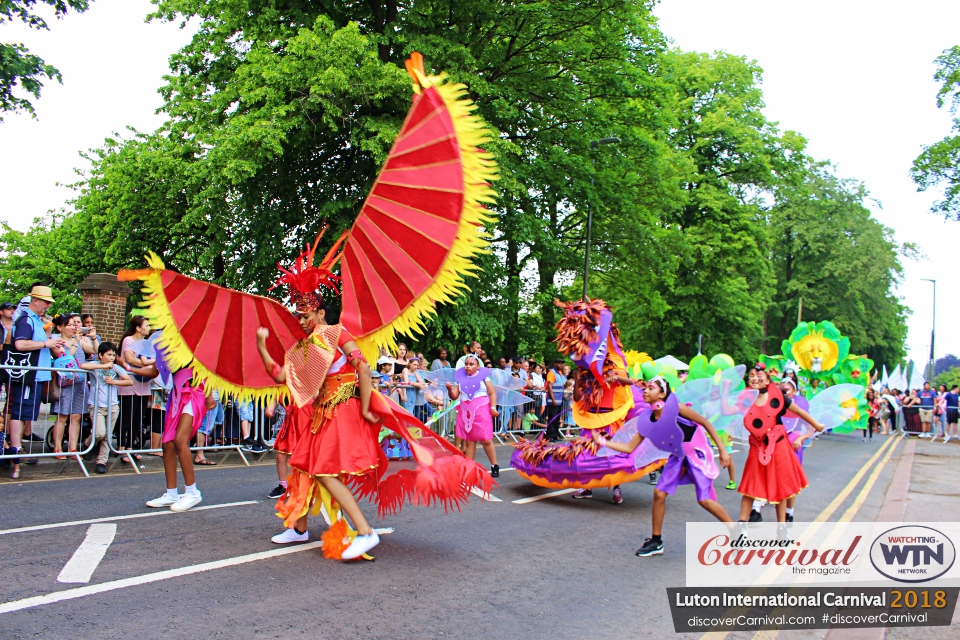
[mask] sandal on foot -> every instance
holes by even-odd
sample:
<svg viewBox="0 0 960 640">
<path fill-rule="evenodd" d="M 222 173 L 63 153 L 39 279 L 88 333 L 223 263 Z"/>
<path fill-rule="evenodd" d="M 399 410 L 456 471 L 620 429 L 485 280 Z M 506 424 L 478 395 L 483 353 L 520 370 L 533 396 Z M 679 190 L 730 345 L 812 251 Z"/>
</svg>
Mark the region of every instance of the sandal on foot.
<svg viewBox="0 0 960 640">
<path fill-rule="evenodd" d="M 194 460 L 194 464 L 200 466 L 216 466 L 217 462 L 206 459 L 200 460 Z"/>
</svg>

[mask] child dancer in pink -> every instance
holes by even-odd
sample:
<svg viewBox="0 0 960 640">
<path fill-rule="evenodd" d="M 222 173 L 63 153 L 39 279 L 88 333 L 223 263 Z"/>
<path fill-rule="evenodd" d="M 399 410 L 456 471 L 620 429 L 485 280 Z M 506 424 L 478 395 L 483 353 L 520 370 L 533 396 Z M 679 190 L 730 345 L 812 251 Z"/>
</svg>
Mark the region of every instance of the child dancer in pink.
<svg viewBox="0 0 960 640">
<path fill-rule="evenodd" d="M 456 435 L 466 444 L 464 454 L 473 461 L 475 458 L 477 441 L 481 444 L 491 463 L 491 477 L 499 477 L 499 467 L 494 446 L 492 445 L 493 429 L 493 419 L 499 415 L 496 409 L 496 392 L 489 378 L 489 370 L 481 366 L 476 355 L 471 353 L 465 356 L 464 366 L 455 372 L 456 386 L 450 383 L 446 385 L 450 398 L 454 401 L 463 396 L 457 408 Z"/>
<path fill-rule="evenodd" d="M 185 368 L 173 373 L 173 385 L 168 402 L 162 438 L 163 458 L 167 491 L 158 498 L 147 502 L 146 506 L 155 508 L 168 507 L 173 511 L 185 511 L 201 503 L 202 497 L 196 486 L 193 464 L 193 459 L 189 444 L 202 423 L 207 410 L 216 406 L 216 399 L 205 396 L 205 385 L 193 386 L 193 369 Z M 179 461 L 186 487 L 185 492 L 181 497 L 177 490 L 177 463 Z"/>
</svg>

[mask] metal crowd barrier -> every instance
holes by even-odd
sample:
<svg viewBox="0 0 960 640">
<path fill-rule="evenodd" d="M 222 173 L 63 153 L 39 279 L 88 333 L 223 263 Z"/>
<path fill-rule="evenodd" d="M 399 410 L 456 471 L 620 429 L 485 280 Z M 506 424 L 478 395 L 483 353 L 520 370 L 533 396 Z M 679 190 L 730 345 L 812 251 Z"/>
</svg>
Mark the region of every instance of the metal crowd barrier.
<svg viewBox="0 0 960 640">
<path fill-rule="evenodd" d="M 0 454 L 0 464 L 9 465 L 12 460 L 20 459 L 21 464 L 30 464 L 41 458 L 67 458 L 63 468 L 72 460 L 76 460 L 85 476 L 90 477 L 83 460 L 98 446 L 95 439 L 96 417 L 100 408 L 100 387 L 105 384 L 95 370 L 0 365 L 4 380 L 0 384 L 0 398 L 3 402 L 4 440 L 11 438 L 10 421 L 13 416 L 37 415 L 37 419 L 31 420 L 29 439 L 22 442 L 19 453 L 9 452 L 6 442 Z M 127 458 L 134 473 L 141 474 L 135 455 L 162 453 L 162 447 L 153 448 L 150 440 L 156 426 L 154 421 L 164 419 L 164 410 L 150 408 L 151 396 L 128 396 L 136 399 L 130 402 L 139 404 L 140 424 L 133 424 L 137 409 L 128 424 L 121 403 L 109 405 L 106 417 L 106 439 L 109 453 L 116 457 L 107 469 L 111 469 L 121 460 Z M 64 432 L 69 438 L 70 422 L 77 413 L 71 410 L 81 407 L 78 450 L 89 432 L 89 445 L 78 451 L 54 452 L 55 413 L 68 398 L 73 406 L 61 408 L 71 411 L 64 426 Z M 59 375 L 79 374 L 83 378 L 61 389 L 61 397 L 55 402 L 48 402 L 50 396 L 42 393 L 45 383 L 34 383 L 29 392 L 23 391 L 26 385 L 21 382 L 37 371 L 49 371 L 54 380 Z M 243 443 L 232 444 L 209 444 L 191 447 L 191 451 L 236 452 L 247 466 L 249 462 L 241 449 Z M 120 441 L 138 445 L 120 449 Z M 258 438 L 255 424 L 251 425 L 251 437 Z M 262 413 L 262 409 L 253 413 L 255 418 Z M 157 429 L 162 438 L 162 422 Z M 78 393 L 82 394 L 75 402 L 73 397 Z"/>
<path fill-rule="evenodd" d="M 65 458 L 61 473 L 71 461 L 76 460 L 85 476 L 90 477 L 84 461 L 100 446 L 95 438 L 96 418 L 100 405 L 101 386 L 105 384 L 95 370 L 0 365 L 0 399 L 3 403 L 4 437 L 10 434 L 10 420 L 13 415 L 24 416 L 25 405 L 41 400 L 36 419 L 31 421 L 30 439 L 23 441 L 18 453 L 14 454 L 5 447 L 0 450 L 0 463 L 8 464 L 18 457 L 22 464 L 30 464 L 41 458 Z M 158 432 L 162 435 L 162 422 L 158 427 L 154 421 L 165 419 L 165 411 L 154 407 L 152 396 L 127 396 L 135 399 L 127 402 L 139 404 L 140 424 L 133 424 L 134 415 L 127 420 L 121 404 L 110 404 L 106 416 L 108 453 L 114 457 L 109 469 L 126 457 L 135 473 L 141 473 L 134 455 L 162 453 L 162 447 L 152 448 L 150 438 Z M 222 400 L 224 421 L 215 425 L 204 446 L 192 446 L 191 451 L 238 453 L 246 466 L 250 464 L 244 453 L 243 433 L 236 399 Z M 265 447 L 252 453 L 265 454 L 271 450 L 286 413 L 281 407 L 269 418 L 264 404 L 254 403 L 249 438 Z M 38 398 L 44 383 L 34 383 L 33 395 L 22 396 L 19 381 L 38 371 L 49 371 L 54 380 L 59 375 L 77 374 L 81 378 L 68 387 L 61 387 L 60 399 L 53 403 L 42 401 L 50 398 Z M 521 417 L 530 403 L 512 408 L 498 407 L 502 415 L 495 421 L 494 436 L 500 444 L 538 435 L 543 429 L 538 427 L 528 432 L 519 427 L 522 419 L 511 420 L 508 412 Z M 456 404 L 444 396 L 442 405 L 428 404 L 425 424 L 447 439 L 455 436 Z M 569 423 L 570 394 L 566 394 L 561 415 L 561 433 L 567 437 L 576 437 L 580 429 Z M 544 391 L 528 390 L 538 415 L 537 422 L 546 422 Z M 59 409 L 71 411 L 62 422 L 61 443 L 65 451 L 54 451 L 57 419 Z M 68 451 L 71 421 L 78 432 L 77 451 Z M 417 390 L 412 385 L 392 385 L 393 389 Z M 131 444 L 129 448 L 120 448 L 120 441 Z M 387 385 L 375 385 L 375 393 Z M 79 416 L 71 410 L 83 407 Z M 217 445 L 218 434 L 223 443 Z"/>
<path fill-rule="evenodd" d="M 16 459 L 21 464 L 34 464 L 39 458 L 65 458 L 61 473 L 71 460 L 76 460 L 85 476 L 90 477 L 82 458 L 92 452 L 97 443 L 94 437 L 96 424 L 90 419 L 89 408 L 93 402 L 94 415 L 98 407 L 100 378 L 88 370 L 44 367 L 0 365 L 0 399 L 3 409 L 3 440 L 0 449 L 0 463 L 7 467 Z M 46 382 L 36 382 L 36 372 L 51 372 L 51 386 L 59 375 L 81 377 L 66 387 L 61 387 L 61 397 L 54 402 L 46 402 L 43 393 Z M 69 438 L 71 424 L 74 415 L 80 415 L 77 424 L 77 451 L 54 451 L 56 444 L 63 445 L 63 434 Z M 21 424 L 19 452 L 14 453 L 9 450 L 13 447 L 12 421 L 15 415 Z M 68 410 L 59 443 L 55 442 L 57 414 L 53 413 L 55 409 Z M 84 441 L 84 426 L 88 426 L 90 444 L 85 448 L 81 448 Z M 83 413 L 77 414 L 72 411 L 77 406 L 83 408 Z M 73 397 L 79 393 L 76 404 Z"/>
</svg>

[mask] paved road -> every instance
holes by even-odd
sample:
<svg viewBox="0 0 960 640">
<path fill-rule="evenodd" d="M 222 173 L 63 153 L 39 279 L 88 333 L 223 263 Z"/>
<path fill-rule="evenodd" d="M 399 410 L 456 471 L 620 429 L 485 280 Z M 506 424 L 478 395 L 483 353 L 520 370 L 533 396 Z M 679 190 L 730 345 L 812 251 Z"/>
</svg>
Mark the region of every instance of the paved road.
<svg viewBox="0 0 960 640">
<path fill-rule="evenodd" d="M 649 532 L 652 489 L 645 481 L 624 486 L 624 504 L 613 506 L 603 490 L 592 500 L 576 501 L 565 495 L 519 505 L 512 501 L 547 494 L 506 470 L 494 495 L 502 502 L 484 502 L 475 497 L 462 513 L 412 507 L 375 525 L 395 528 L 375 551 L 376 562 L 346 564 L 323 559 L 318 548 L 121 588 L 0 614 L 0 638 L 143 637 L 299 637 L 305 633 L 324 638 L 650 638 L 675 637 L 664 587 L 684 585 L 684 522 L 708 519 L 688 485 L 667 502 L 664 556 L 641 559 L 632 554 Z M 207 506 L 246 503 L 191 512 L 113 520 L 117 532 L 88 584 L 92 587 L 172 569 L 191 571 L 197 565 L 279 549 L 268 538 L 281 530 L 266 493 L 277 483 L 274 466 L 200 468 L 197 479 Z M 132 474 L 118 470 L 105 477 L 0 484 L 0 530 L 84 520 L 153 513 L 142 504 L 160 493 L 164 481 L 159 473 Z M 0 596 L 3 603 L 84 587 L 56 582 L 58 575 L 83 541 L 90 524 L 0 534 L 4 560 Z M 821 513 L 884 442 L 864 443 L 853 437 L 825 436 L 804 457 L 811 487 L 799 498 L 797 520 L 809 520 Z M 899 446 L 853 519 L 873 520 L 878 513 L 903 445 Z M 739 494 L 718 488 L 720 502 L 733 514 L 739 509 Z M 829 518 L 836 521 L 861 493 L 862 480 Z M 324 527 L 319 519 L 310 526 L 315 537 Z M 789 637 L 823 637 L 822 631 Z M 501 446 L 498 454 L 506 460 L 510 449 Z M 754 634 L 731 634 L 730 638 L 751 638 Z M 741 468 L 744 452 L 733 456 Z"/>
</svg>

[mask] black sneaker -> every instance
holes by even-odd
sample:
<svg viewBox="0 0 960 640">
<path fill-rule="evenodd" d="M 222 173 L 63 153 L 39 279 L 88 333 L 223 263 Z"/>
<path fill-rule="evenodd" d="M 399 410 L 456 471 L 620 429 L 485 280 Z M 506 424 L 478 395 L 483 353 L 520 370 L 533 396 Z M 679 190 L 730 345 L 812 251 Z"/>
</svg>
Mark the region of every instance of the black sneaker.
<svg viewBox="0 0 960 640">
<path fill-rule="evenodd" d="M 273 499 L 278 499 L 283 496 L 286 492 L 286 490 L 283 486 L 279 484 L 267 494 L 267 497 Z"/>
<path fill-rule="evenodd" d="M 748 522 L 753 523 L 757 523 L 763 521 L 760 511 L 756 510 L 751 510 Z"/>
<path fill-rule="evenodd" d="M 105 464 L 97 464 L 95 470 L 96 474 L 106 474 L 107 472 L 107 468 Z"/>
<path fill-rule="evenodd" d="M 794 521 L 794 516 L 791 514 L 786 514 L 785 521 L 789 523 L 795 522 Z"/>
<path fill-rule="evenodd" d="M 491 468 L 490 472 L 492 477 L 497 479 L 500 475 L 500 469 L 499 465 L 492 465 Z"/>
<path fill-rule="evenodd" d="M 39 463 L 39 458 L 35 457 L 29 457 L 27 458 L 23 458 L 21 462 L 24 464 L 29 465 L 35 465 Z"/>
<path fill-rule="evenodd" d="M 635 555 L 639 557 L 647 557 L 655 555 L 663 555 L 663 545 L 662 540 L 659 541 L 655 541 L 651 538 L 647 538 L 641 548 L 636 551 Z"/>
<path fill-rule="evenodd" d="M 656 485 L 658 482 L 659 475 L 657 471 L 654 471 L 649 474 L 648 484 L 652 485 Z"/>
<path fill-rule="evenodd" d="M 250 437 L 242 439 L 240 443 L 243 446 L 240 448 L 250 448 L 256 445 L 256 441 Z"/>
<path fill-rule="evenodd" d="M 38 442 L 43 442 L 44 438 L 33 433 L 22 438 L 23 441 Z"/>
<path fill-rule="evenodd" d="M 269 448 L 262 444 L 258 443 L 248 449 L 250 452 L 259 454 L 260 453 L 264 453 L 269 451 Z"/>
</svg>

